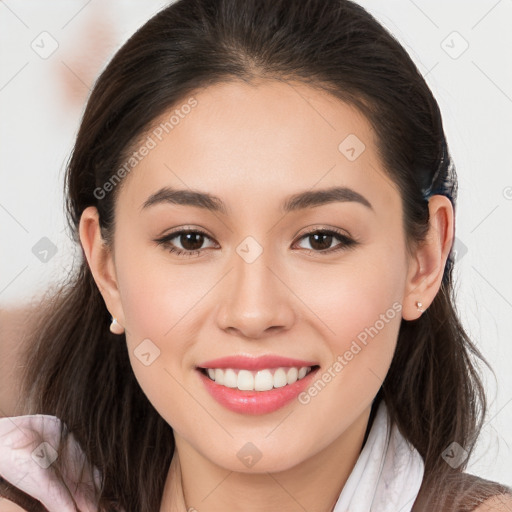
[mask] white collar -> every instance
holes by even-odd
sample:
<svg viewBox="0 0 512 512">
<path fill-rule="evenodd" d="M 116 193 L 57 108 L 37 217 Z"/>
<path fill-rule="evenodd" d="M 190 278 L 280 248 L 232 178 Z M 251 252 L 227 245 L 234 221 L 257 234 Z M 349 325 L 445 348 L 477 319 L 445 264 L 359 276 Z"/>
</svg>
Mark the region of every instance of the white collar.
<svg viewBox="0 0 512 512">
<path fill-rule="evenodd" d="M 333 512 L 410 512 L 417 496 L 423 479 L 424 471 L 424 462 L 419 452 L 403 437 L 395 423 L 389 430 L 390 421 L 385 403 L 383 400 L 379 406 L 366 442 L 354 467 L 342 490 Z"/>
</svg>

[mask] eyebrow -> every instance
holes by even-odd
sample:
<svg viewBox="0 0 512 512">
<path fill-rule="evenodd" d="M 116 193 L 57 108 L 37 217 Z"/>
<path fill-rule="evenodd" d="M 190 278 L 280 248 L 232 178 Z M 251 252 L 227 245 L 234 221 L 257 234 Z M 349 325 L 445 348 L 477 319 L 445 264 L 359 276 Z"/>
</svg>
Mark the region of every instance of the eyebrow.
<svg viewBox="0 0 512 512">
<path fill-rule="evenodd" d="M 328 188 L 316 190 L 310 190 L 294 194 L 288 197 L 281 207 L 282 211 L 285 213 L 319 206 L 336 202 L 356 202 L 361 204 L 373 211 L 371 203 L 363 196 L 354 190 L 347 187 L 336 186 Z M 170 187 L 163 187 L 147 199 L 142 206 L 142 210 L 158 204 L 166 203 L 196 207 L 211 211 L 217 213 L 227 214 L 227 208 L 225 203 L 218 197 L 208 193 L 193 190 L 177 189 Z"/>
</svg>

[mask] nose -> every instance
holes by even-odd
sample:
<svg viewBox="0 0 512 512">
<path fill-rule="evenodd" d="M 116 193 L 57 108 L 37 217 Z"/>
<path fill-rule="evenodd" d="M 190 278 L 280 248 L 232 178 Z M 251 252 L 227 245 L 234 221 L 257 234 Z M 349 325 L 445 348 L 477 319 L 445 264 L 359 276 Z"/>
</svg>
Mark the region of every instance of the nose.
<svg viewBox="0 0 512 512">
<path fill-rule="evenodd" d="M 280 331 L 290 329 L 296 316 L 293 305 L 293 294 L 286 282 L 286 272 L 280 271 L 279 266 L 273 265 L 268 260 L 265 251 L 254 261 L 249 263 L 237 254 L 234 255 L 234 267 L 224 280 L 223 287 L 220 291 L 222 299 L 217 310 L 217 323 L 220 328 L 234 335 L 257 339 L 263 338 L 269 335 L 273 336 Z"/>
</svg>

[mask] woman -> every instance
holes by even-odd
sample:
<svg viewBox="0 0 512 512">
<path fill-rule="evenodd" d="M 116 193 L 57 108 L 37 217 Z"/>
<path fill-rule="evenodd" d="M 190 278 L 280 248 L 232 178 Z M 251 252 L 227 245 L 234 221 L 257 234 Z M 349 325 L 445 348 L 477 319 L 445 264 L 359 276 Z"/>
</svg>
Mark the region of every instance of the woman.
<svg viewBox="0 0 512 512">
<path fill-rule="evenodd" d="M 451 254 L 457 184 L 437 104 L 420 73 L 399 43 L 361 7 L 348 1 L 181 0 L 155 15 L 122 47 L 99 78 L 89 100 L 69 165 L 66 182 L 70 225 L 84 252 L 79 271 L 43 308 L 24 374 L 25 416 L 3 419 L 4 453 L 16 454 L 18 463 L 2 466 L 4 496 L 29 510 L 117 510 L 133 511 L 292 510 L 336 511 L 505 510 L 511 506 L 510 488 L 463 473 L 485 416 L 485 398 L 473 357 L 483 359 L 464 331 L 454 309 Z"/>
</svg>

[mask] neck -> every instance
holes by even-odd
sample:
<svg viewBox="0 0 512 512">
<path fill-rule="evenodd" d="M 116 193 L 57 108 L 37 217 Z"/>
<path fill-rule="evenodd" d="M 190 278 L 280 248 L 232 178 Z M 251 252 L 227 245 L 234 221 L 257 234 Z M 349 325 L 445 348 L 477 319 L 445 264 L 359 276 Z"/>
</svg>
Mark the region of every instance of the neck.
<svg viewBox="0 0 512 512">
<path fill-rule="evenodd" d="M 342 435 L 308 459 L 285 471 L 257 473 L 247 473 L 230 471 L 205 458 L 199 453 L 183 438 L 175 433 L 176 449 L 168 472 L 161 503 L 160 512 L 185 512 L 189 511 L 214 512 L 229 510 L 244 510 L 244 512 L 267 512 L 270 504 L 272 509 L 288 512 L 300 510 L 313 510 L 323 512 L 332 512 L 340 494 L 358 458 L 366 437 L 370 414 L 370 406 L 359 417 Z"/>
</svg>

